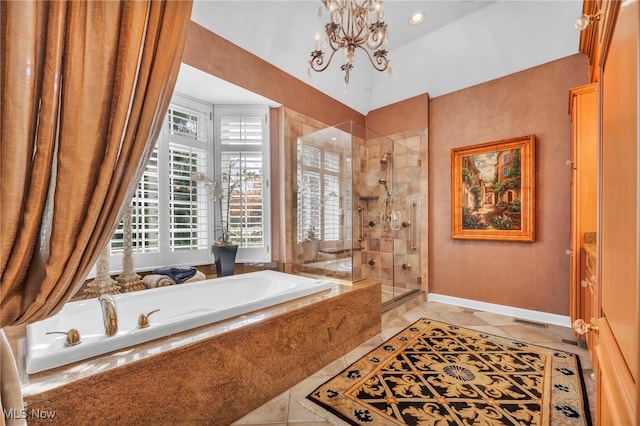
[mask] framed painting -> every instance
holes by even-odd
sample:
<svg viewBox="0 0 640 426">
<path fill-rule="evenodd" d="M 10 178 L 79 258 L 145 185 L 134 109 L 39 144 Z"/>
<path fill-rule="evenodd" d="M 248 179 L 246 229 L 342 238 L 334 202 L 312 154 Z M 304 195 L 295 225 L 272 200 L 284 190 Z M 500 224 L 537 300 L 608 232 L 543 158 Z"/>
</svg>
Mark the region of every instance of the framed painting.
<svg viewBox="0 0 640 426">
<path fill-rule="evenodd" d="M 451 202 L 451 237 L 455 239 L 470 239 L 533 242 L 535 234 L 535 134 L 460 148 L 451 149 L 451 181 L 452 185 Z"/>
</svg>

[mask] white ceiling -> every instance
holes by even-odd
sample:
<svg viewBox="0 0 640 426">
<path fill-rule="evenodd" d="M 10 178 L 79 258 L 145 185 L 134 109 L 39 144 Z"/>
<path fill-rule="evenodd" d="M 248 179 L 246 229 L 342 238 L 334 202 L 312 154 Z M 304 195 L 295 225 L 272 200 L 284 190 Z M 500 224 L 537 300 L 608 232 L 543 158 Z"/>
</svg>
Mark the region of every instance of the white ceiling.
<svg viewBox="0 0 640 426">
<path fill-rule="evenodd" d="M 315 11 L 320 2 L 316 0 L 274 1 L 240 1 L 194 0 L 192 20 L 306 83 L 364 114 L 373 109 L 425 93 L 435 97 L 578 53 L 579 33 L 572 26 L 582 10 L 582 0 L 439 0 L 413 1 L 385 0 L 384 5 L 390 38 L 387 48 L 394 76 L 390 78 L 372 68 L 363 52 L 357 52 L 348 90 L 345 90 L 338 54 L 326 71 L 308 76 L 308 62 L 316 33 L 321 34 L 328 15 L 319 18 Z M 183 64 L 176 87 L 177 91 L 215 103 L 274 103 Z M 407 18 L 417 10 L 427 13 L 426 21 L 418 26 L 410 26 Z"/>
</svg>

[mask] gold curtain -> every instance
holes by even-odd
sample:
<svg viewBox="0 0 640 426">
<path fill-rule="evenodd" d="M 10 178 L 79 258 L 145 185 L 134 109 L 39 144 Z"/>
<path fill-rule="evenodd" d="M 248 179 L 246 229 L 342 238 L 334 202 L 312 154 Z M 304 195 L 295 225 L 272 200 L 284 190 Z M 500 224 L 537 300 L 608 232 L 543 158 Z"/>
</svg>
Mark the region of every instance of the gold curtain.
<svg viewBox="0 0 640 426">
<path fill-rule="evenodd" d="M 20 1 L 2 1 L 1 12 L 0 165 L 0 275 L 0 326 L 29 323 L 54 315 L 79 288 L 116 226 L 123 203 L 135 189 L 163 122 L 174 87 L 181 60 L 192 7 L 191 1 Z M 2 405 L 10 396 L 5 388 L 6 370 L 10 365 L 15 370 L 15 361 L 7 359 L 4 336 L 0 336 L 1 351 Z"/>
</svg>

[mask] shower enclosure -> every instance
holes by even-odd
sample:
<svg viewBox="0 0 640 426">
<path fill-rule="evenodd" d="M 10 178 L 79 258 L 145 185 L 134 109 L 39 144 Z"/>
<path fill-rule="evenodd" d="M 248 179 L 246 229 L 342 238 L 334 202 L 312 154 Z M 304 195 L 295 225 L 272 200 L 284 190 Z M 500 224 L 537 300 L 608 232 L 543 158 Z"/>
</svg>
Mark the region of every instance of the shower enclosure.
<svg viewBox="0 0 640 426">
<path fill-rule="evenodd" d="M 420 289 L 419 199 L 420 193 L 419 152 L 413 151 L 400 141 L 394 141 L 349 121 L 341 125 L 331 127 L 297 138 L 297 197 L 294 254 L 295 258 L 293 268 L 295 272 L 356 282 L 368 278 L 380 279 L 383 288 L 382 301 L 387 302 Z"/>
</svg>

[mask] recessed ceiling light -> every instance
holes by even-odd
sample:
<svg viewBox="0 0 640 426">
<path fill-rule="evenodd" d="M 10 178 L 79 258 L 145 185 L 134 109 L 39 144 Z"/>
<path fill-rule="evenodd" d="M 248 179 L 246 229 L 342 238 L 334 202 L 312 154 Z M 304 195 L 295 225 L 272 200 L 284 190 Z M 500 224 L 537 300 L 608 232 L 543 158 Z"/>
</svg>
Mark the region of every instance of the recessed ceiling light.
<svg viewBox="0 0 640 426">
<path fill-rule="evenodd" d="M 413 25 L 417 25 L 421 23 L 425 20 L 426 16 L 427 15 L 423 12 L 415 12 L 409 19 L 409 23 Z"/>
</svg>

